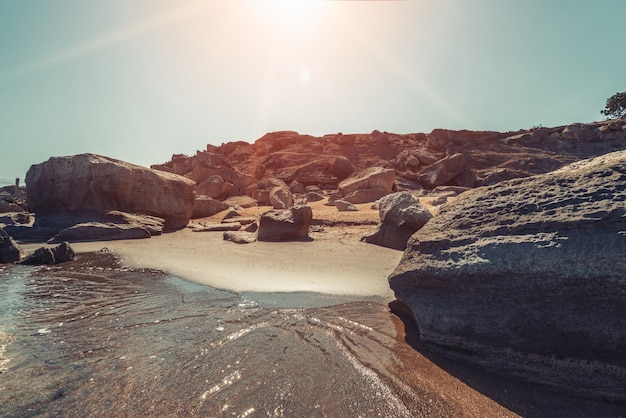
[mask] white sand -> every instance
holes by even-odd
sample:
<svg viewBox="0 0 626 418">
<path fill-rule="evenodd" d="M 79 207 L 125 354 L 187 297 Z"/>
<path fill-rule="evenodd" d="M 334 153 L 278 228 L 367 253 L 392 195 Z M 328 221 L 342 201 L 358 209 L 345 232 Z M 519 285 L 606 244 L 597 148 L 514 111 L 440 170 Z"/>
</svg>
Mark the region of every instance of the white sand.
<svg viewBox="0 0 626 418">
<path fill-rule="evenodd" d="M 359 242 L 359 232 L 355 233 L 354 228 L 329 228 L 331 230 L 311 235 L 315 240 L 308 242 L 293 242 L 237 244 L 222 240 L 222 232 L 193 232 L 187 229 L 146 239 L 97 242 L 71 243 L 76 252 L 94 251 L 106 247 L 118 254 L 127 266 L 160 269 L 182 278 L 219 288 L 242 292 L 289 292 L 306 291 L 340 295 L 379 297 L 389 300 L 393 299 L 393 294 L 386 279 L 401 259 L 402 252 Z M 29 252 L 39 246 L 31 244 L 24 248 Z"/>
</svg>

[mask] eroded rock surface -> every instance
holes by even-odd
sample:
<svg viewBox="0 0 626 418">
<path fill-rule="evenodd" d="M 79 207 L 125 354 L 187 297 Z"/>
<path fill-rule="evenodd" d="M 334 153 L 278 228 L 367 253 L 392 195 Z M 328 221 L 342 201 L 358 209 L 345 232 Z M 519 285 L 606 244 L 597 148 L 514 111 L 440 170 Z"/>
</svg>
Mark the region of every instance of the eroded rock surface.
<svg viewBox="0 0 626 418">
<path fill-rule="evenodd" d="M 26 175 L 26 182 L 28 186 L 28 204 L 31 210 L 37 214 L 37 218 L 57 215 L 93 212 L 104 213 L 113 210 L 157 216 L 165 219 L 168 228 L 182 228 L 188 223 L 194 208 L 194 182 L 179 175 L 146 168 L 110 158 L 92 154 L 82 154 L 68 157 L 52 157 L 45 162 L 31 166 Z"/>
<path fill-rule="evenodd" d="M 572 164 L 552 173 L 523 179 L 517 179 L 465 192 L 454 201 L 442 207 L 441 212 L 411 238 L 401 262 L 388 280 L 398 299 L 407 305 L 418 324 L 422 340 L 460 358 L 500 369 L 565 391 L 626 402 L 626 257 L 626 150 Z"/>
</svg>

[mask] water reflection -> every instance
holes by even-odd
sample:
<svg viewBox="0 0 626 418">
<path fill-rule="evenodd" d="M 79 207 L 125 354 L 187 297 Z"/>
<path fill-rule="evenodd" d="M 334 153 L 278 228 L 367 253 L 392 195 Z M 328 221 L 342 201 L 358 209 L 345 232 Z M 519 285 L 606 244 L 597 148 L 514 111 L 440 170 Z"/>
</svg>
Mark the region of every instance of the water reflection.
<svg viewBox="0 0 626 418">
<path fill-rule="evenodd" d="M 352 301 L 306 294 L 281 295 L 257 294 L 242 295 L 180 280 L 157 271 L 123 269 L 111 253 L 81 254 L 76 261 L 60 266 L 36 269 L 19 266 L 0 268 L 0 347 L 0 416 L 174 416 L 367 417 L 452 416 L 516 416 L 511 410 L 526 411 L 520 401 L 528 392 L 497 402 L 469 386 L 423 356 L 406 343 L 403 323 L 389 313 L 388 307 L 374 301 Z M 472 373 L 472 378 L 491 382 L 492 377 L 484 378 Z M 329 301 L 342 304 L 327 307 Z"/>
</svg>

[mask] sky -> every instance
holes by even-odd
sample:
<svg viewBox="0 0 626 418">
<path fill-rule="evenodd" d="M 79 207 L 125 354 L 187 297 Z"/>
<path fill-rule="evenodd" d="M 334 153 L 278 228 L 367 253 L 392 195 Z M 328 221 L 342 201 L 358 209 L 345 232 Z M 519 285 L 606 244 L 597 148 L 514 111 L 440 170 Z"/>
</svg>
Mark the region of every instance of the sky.
<svg viewBox="0 0 626 418">
<path fill-rule="evenodd" d="M 24 177 L 30 165 L 41 163 L 50 157 L 91 152 L 146 166 L 166 162 L 176 153 L 191 155 L 209 145 L 241 140 L 253 142 L 267 132 L 292 129 L 304 134 L 365 133 L 377 130 L 398 133 L 429 132 L 436 128 L 508 131 L 599 120 L 607 98 L 626 89 L 626 24 L 626 0 L 409 0 L 403 1 L 311 0 L 120 0 L 95 1 L 73 0 L 0 0 L 0 181 Z"/>
</svg>

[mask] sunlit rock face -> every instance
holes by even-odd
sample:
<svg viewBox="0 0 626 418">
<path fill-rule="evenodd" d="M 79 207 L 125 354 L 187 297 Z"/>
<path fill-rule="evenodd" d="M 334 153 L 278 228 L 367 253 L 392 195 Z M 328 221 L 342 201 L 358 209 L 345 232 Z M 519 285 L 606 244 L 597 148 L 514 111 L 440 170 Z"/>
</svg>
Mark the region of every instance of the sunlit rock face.
<svg viewBox="0 0 626 418">
<path fill-rule="evenodd" d="M 417 323 L 423 341 L 468 360 L 491 366 L 569 391 L 612 399 L 626 400 L 626 320 L 626 151 L 620 151 L 569 165 L 555 172 L 528 178 L 512 180 L 466 192 L 455 201 L 443 206 L 440 213 L 410 239 L 402 261 L 388 280 L 398 299 L 406 304 Z"/>
<path fill-rule="evenodd" d="M 166 220 L 166 227 L 177 228 L 185 226 L 191 217 L 194 207 L 194 182 L 176 174 L 150 169 L 107 157 L 91 154 L 81 154 L 76 156 L 54 157 L 45 162 L 31 166 L 26 175 L 26 181 L 28 188 L 28 205 L 39 216 L 48 216 L 58 214 L 94 212 L 106 212 L 112 210 L 145 214 L 160 217 Z"/>
</svg>

